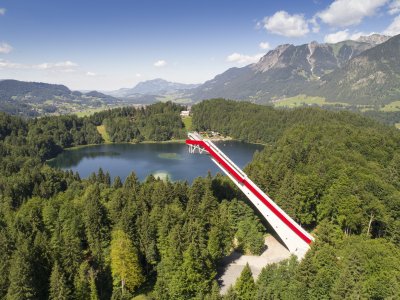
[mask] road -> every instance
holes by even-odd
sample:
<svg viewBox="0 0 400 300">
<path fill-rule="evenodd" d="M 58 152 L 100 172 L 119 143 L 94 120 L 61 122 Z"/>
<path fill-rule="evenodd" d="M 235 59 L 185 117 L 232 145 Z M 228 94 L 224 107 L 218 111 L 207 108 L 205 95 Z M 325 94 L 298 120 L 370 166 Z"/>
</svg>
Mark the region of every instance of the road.
<svg viewBox="0 0 400 300">
<path fill-rule="evenodd" d="M 230 286 L 234 284 L 245 266 L 248 263 L 253 274 L 254 279 L 256 280 L 262 269 L 266 265 L 282 261 L 290 257 L 290 252 L 283 246 L 272 236 L 268 235 L 265 240 L 266 249 L 260 256 L 244 255 L 235 251 L 230 255 L 226 257 L 222 260 L 222 264 L 219 271 L 218 281 L 221 289 L 221 294 L 225 294 Z"/>
</svg>

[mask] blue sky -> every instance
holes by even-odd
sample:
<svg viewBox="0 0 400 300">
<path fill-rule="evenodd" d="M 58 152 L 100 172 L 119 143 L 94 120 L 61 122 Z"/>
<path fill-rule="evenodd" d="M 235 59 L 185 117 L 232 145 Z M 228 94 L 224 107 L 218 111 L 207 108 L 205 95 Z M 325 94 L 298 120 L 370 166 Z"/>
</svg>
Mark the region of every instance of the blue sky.
<svg viewBox="0 0 400 300">
<path fill-rule="evenodd" d="M 117 0 L 113 1 L 97 0 L 73 0 L 57 1 L 38 0 L 32 1 L 14 0 L 0 1 L 0 79 L 12 78 L 23 80 L 65 84 L 72 89 L 86 89 L 109 90 L 133 86 L 140 81 L 157 78 L 186 83 L 201 83 L 232 67 L 239 67 L 256 61 L 271 49 L 283 43 L 304 44 L 314 40 L 320 42 L 335 42 L 346 39 L 354 39 L 361 34 L 382 33 L 393 35 L 400 32 L 400 0 L 273 1 L 195 0 Z"/>
</svg>

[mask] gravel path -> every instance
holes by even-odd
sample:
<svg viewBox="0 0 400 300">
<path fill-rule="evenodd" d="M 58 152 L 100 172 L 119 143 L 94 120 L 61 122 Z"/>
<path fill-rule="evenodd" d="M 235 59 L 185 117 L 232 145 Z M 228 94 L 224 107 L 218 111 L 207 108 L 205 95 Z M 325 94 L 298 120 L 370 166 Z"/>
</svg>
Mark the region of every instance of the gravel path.
<svg viewBox="0 0 400 300">
<path fill-rule="evenodd" d="M 254 279 L 256 280 L 263 267 L 269 264 L 279 262 L 290 257 L 290 252 L 283 246 L 272 236 L 268 235 L 265 240 L 266 249 L 260 256 L 244 255 L 238 252 L 234 252 L 222 260 L 222 264 L 219 272 L 218 281 L 220 284 L 221 294 L 225 294 L 230 286 L 234 284 L 241 273 L 246 263 L 248 263 L 253 274 Z"/>
</svg>

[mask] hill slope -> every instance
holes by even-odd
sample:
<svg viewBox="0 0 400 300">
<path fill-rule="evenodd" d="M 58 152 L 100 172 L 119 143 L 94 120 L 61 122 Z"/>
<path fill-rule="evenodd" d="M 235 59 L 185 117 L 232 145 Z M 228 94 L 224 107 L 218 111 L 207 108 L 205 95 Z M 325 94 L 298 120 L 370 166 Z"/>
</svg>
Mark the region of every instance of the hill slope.
<svg viewBox="0 0 400 300">
<path fill-rule="evenodd" d="M 256 63 L 242 68 L 232 68 L 210 80 L 199 87 L 193 90 L 192 98 L 198 100 L 221 97 L 240 100 L 250 100 L 260 103 L 265 103 L 275 99 L 293 96 L 315 89 L 319 83 L 319 78 L 343 66 L 353 57 L 374 46 L 374 44 L 354 41 L 346 41 L 335 44 L 319 44 L 315 42 L 298 46 L 288 44 L 279 46 L 275 49 L 270 51 Z"/>
<path fill-rule="evenodd" d="M 13 80 L 2 80 L 0 83 L 0 111 L 28 116 L 34 116 L 42 114 L 55 113 L 68 113 L 84 109 L 100 107 L 104 105 L 114 104 L 118 102 L 117 98 L 94 91 L 85 94 L 78 91 L 72 91 L 64 85 L 53 84 L 34 82 L 28 82 Z"/>
<path fill-rule="evenodd" d="M 316 94 L 324 96 L 330 100 L 339 100 L 342 102 L 346 102 L 358 104 L 386 104 L 396 100 L 400 99 L 400 34 L 379 45 L 365 51 L 352 59 L 342 68 L 338 69 L 322 78 L 323 83 L 320 89 L 316 91 Z"/>
</svg>

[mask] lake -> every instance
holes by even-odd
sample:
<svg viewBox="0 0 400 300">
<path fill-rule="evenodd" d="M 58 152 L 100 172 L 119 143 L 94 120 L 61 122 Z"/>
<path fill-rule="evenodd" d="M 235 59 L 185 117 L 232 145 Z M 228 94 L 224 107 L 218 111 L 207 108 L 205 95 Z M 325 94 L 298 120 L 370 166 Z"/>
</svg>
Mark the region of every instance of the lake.
<svg viewBox="0 0 400 300">
<path fill-rule="evenodd" d="M 67 150 L 60 154 L 54 159 L 48 162 L 50 166 L 67 170 L 72 170 L 79 173 L 82 178 L 86 178 L 93 172 L 97 172 L 101 166 L 104 172 L 109 171 L 111 178 L 119 176 L 123 181 L 133 170 L 140 180 L 144 180 L 148 175 L 152 174 L 157 177 L 164 178 L 167 176 L 171 180 L 186 180 L 191 183 L 197 176 L 206 176 L 209 170 L 213 176 L 218 172 L 223 173 L 211 160 L 207 154 L 189 154 L 187 145 L 180 143 L 145 143 L 141 144 L 107 144 L 83 147 Z M 251 161 L 255 151 L 264 149 L 262 145 L 251 144 L 234 141 L 215 142 L 215 144 L 241 168 Z"/>
</svg>

